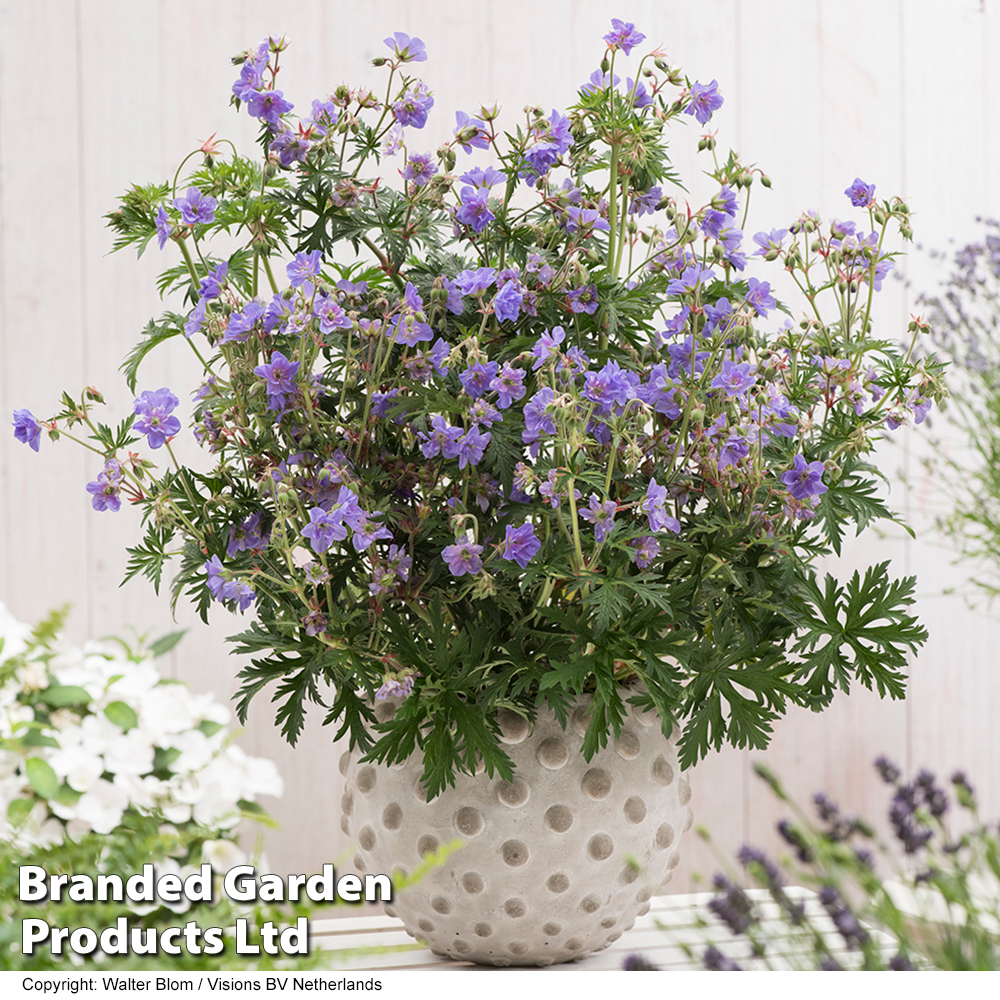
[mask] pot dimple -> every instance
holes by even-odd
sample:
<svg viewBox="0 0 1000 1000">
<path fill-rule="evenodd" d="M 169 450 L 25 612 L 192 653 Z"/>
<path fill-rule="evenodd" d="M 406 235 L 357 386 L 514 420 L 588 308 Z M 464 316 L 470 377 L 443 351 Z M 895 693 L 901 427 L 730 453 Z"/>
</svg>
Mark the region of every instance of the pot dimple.
<svg viewBox="0 0 1000 1000">
<path fill-rule="evenodd" d="M 570 710 L 565 730 L 550 712 L 540 711 L 532 724 L 510 710 L 498 714 L 504 749 L 514 765 L 513 779 L 458 773 L 455 784 L 428 803 L 422 778 L 423 760 L 419 754 L 391 767 L 350 759 L 346 767 L 348 830 L 363 854 L 364 872 L 386 873 L 415 864 L 432 850 L 461 842 L 461 848 L 393 898 L 392 908 L 412 935 L 427 942 L 435 953 L 480 964 L 529 966 L 574 961 L 607 946 L 648 906 L 651 895 L 666 883 L 678 861 L 677 838 L 690 824 L 688 780 L 680 775 L 676 747 L 646 715 L 633 710 L 619 734 L 587 762 L 581 752 L 589 717 L 589 698 L 580 698 Z"/>
</svg>

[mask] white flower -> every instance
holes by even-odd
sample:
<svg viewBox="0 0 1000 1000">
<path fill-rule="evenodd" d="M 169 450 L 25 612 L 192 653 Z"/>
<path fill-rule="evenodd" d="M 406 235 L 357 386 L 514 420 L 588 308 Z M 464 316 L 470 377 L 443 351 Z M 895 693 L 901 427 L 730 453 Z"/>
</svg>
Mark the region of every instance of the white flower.
<svg viewBox="0 0 1000 1000">
<path fill-rule="evenodd" d="M 76 806 L 77 818 L 88 823 L 95 832 L 108 835 L 121 822 L 122 816 L 129 803 L 128 796 L 124 789 L 102 778 L 98 778 L 80 798 Z"/>
<path fill-rule="evenodd" d="M 238 865 L 245 864 L 248 856 L 231 840 L 205 840 L 202 845 L 202 860 L 210 864 L 215 872 L 223 873 Z"/>
</svg>

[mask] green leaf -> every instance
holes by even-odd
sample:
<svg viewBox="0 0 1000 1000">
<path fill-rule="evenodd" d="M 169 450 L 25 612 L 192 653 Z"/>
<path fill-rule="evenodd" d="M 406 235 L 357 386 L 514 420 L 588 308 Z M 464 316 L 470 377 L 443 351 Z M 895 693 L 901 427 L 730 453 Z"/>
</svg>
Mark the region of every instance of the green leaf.
<svg viewBox="0 0 1000 1000">
<path fill-rule="evenodd" d="M 185 629 L 167 634 L 154 641 L 149 648 L 150 653 L 155 659 L 164 655 L 176 646 L 188 631 Z"/>
<path fill-rule="evenodd" d="M 25 821 L 30 813 L 33 806 L 32 800 L 24 798 L 18 798 L 10 802 L 7 811 L 7 818 L 10 825 L 16 829 Z"/>
<path fill-rule="evenodd" d="M 48 800 L 56 798 L 59 792 L 60 783 L 54 771 L 47 761 L 39 757 L 29 757 L 25 763 L 25 769 L 30 785 L 41 798 Z"/>
<path fill-rule="evenodd" d="M 76 705 L 88 705 L 92 698 L 84 688 L 74 685 L 51 685 L 40 693 L 40 700 L 51 707 L 58 708 Z"/>
<path fill-rule="evenodd" d="M 225 727 L 221 724 L 211 720 L 205 719 L 199 723 L 198 727 L 208 738 L 214 735 Z"/>
<path fill-rule="evenodd" d="M 114 724 L 118 726 L 127 732 L 138 725 L 138 718 L 134 710 L 126 703 L 122 701 L 114 701 L 107 705 L 104 710 L 105 716 Z"/>
</svg>

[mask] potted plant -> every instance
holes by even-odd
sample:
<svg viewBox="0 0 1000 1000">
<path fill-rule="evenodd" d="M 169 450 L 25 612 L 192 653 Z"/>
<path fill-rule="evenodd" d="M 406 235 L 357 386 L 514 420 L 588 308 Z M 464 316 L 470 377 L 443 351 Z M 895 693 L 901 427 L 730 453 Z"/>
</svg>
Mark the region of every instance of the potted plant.
<svg viewBox="0 0 1000 1000">
<path fill-rule="evenodd" d="M 37 449 L 42 431 L 78 438 L 104 463 L 88 487 L 96 510 L 116 510 L 123 496 L 143 508 L 147 536 L 130 551 L 128 576 L 146 575 L 158 588 L 167 560 L 180 549 L 172 599 L 191 598 L 206 619 L 214 600 L 253 616 L 232 647 L 255 658 L 241 676 L 240 715 L 257 692 L 274 683 L 281 730 L 294 743 L 308 702 L 324 702 L 337 736 L 348 736 L 346 822 L 366 866 L 411 868 L 453 835 L 468 844 L 397 907 L 409 929 L 447 953 L 500 964 L 567 960 L 602 946 L 627 926 L 676 861 L 676 839 L 687 819 L 685 768 L 724 743 L 762 748 L 789 703 L 821 710 L 854 679 L 894 698 L 903 697 L 905 656 L 926 639 L 909 610 L 914 579 L 892 579 L 885 562 L 843 583 L 816 577 L 814 558 L 839 549 L 846 528 L 893 516 L 880 500 L 869 454 L 880 434 L 939 394 L 935 373 L 872 332 L 871 302 L 894 258 L 884 243 L 893 224 L 909 239 L 908 206 L 857 179 L 847 192 L 862 221 L 823 223 L 813 212 L 744 244 L 742 230 L 758 169 L 717 153 L 711 132 L 697 140 L 715 187 L 709 203 L 691 208 L 665 151 L 668 129 L 692 120 L 704 126 L 723 101 L 716 83 L 692 82 L 655 51 L 618 76 L 644 35 L 614 19 L 600 64 L 568 113 L 533 108 L 501 128 L 498 107 L 457 113 L 453 140 L 426 153 L 419 138 L 434 99 L 410 70 L 427 56 L 422 41 L 398 32 L 386 41 L 384 94 L 341 86 L 299 119 L 275 82 L 285 39 L 270 39 L 239 56 L 232 103 L 261 122 L 262 163 L 208 141 L 186 181 L 131 188 L 108 218 L 120 247 L 176 252 L 160 290 L 185 296 L 185 309 L 152 321 L 122 368 L 134 392 L 145 355 L 169 339 L 184 340 L 204 370 L 189 408 L 168 388 L 140 390 L 132 413 L 115 429 L 95 422 L 93 389 L 45 422 L 16 410 L 15 436 Z M 217 462 L 207 474 L 178 463 L 170 447 L 187 408 L 196 437 Z M 783 305 L 768 282 L 750 274 L 758 263 L 791 275 L 797 306 Z M 544 858 L 560 858 L 604 879 L 596 890 Z M 561 788 L 597 813 L 577 817 Z M 129 450 L 142 436 L 156 461 Z M 225 235 L 227 254 L 213 253 L 213 238 Z"/>
</svg>

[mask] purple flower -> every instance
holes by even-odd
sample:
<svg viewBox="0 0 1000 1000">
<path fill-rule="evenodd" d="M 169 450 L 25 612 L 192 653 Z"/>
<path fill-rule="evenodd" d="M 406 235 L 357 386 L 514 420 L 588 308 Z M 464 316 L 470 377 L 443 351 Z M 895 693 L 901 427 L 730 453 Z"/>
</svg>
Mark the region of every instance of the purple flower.
<svg viewBox="0 0 1000 1000">
<path fill-rule="evenodd" d="M 712 388 L 721 388 L 725 390 L 727 397 L 731 398 L 745 395 L 748 390 L 755 384 L 756 378 L 752 371 L 750 362 L 738 363 L 731 360 L 723 360 L 720 374 L 715 377 L 711 383 Z"/>
<path fill-rule="evenodd" d="M 561 116 L 557 111 L 553 110 L 548 121 L 536 124 L 533 129 L 535 141 L 525 154 L 526 160 L 518 173 L 527 179 L 529 186 L 533 186 L 539 176 L 547 172 L 572 145 L 574 141 L 570 131 L 570 123 L 568 117 Z"/>
<path fill-rule="evenodd" d="M 769 233 L 759 232 L 752 237 L 759 248 L 753 255 L 761 256 L 768 260 L 775 260 L 782 249 L 783 240 L 788 234 L 788 229 L 772 230 Z"/>
<path fill-rule="evenodd" d="M 254 326 L 265 315 L 265 306 L 258 299 L 253 299 L 246 303 L 242 312 L 234 313 L 230 315 L 225 334 L 222 339 L 221 343 L 245 342 L 249 336 Z"/>
<path fill-rule="evenodd" d="M 821 477 L 824 471 L 823 462 L 817 461 L 808 464 L 801 453 L 795 456 L 794 468 L 781 476 L 781 480 L 788 489 L 791 496 L 798 500 L 803 500 L 809 497 L 821 495 L 827 491 L 828 487 L 822 483 Z"/>
<path fill-rule="evenodd" d="M 583 396 L 597 405 L 597 414 L 605 415 L 614 407 L 621 407 L 635 394 L 626 374 L 617 362 L 609 360 L 599 372 L 586 372 Z"/>
<path fill-rule="evenodd" d="M 224 261 L 215 269 L 208 274 L 201 282 L 199 288 L 199 296 L 203 299 L 211 299 L 219 296 L 228 270 L 228 261 Z"/>
<path fill-rule="evenodd" d="M 269 146 L 269 151 L 278 156 L 281 163 L 284 167 L 289 167 L 295 162 L 304 162 L 311 144 L 308 138 L 300 132 L 295 132 L 286 127 L 282 131 Z"/>
<path fill-rule="evenodd" d="M 853 184 L 844 192 L 850 199 L 853 206 L 859 208 L 865 208 L 869 207 L 874 203 L 875 185 L 868 185 L 859 178 L 855 178 Z"/>
<path fill-rule="evenodd" d="M 463 469 L 468 465 L 477 465 L 482 459 L 485 449 L 491 441 L 491 435 L 488 431 L 481 434 L 474 425 L 457 441 L 459 464 L 459 468 Z"/>
<path fill-rule="evenodd" d="M 225 569 L 217 555 L 203 565 L 208 576 L 207 585 L 210 592 L 215 599 L 221 601 L 237 601 L 240 611 L 244 611 L 257 598 L 254 592 L 248 584 L 235 578 L 231 571 Z"/>
<path fill-rule="evenodd" d="M 474 118 L 461 111 L 456 111 L 456 120 L 457 126 L 453 132 L 456 140 L 467 154 L 471 153 L 472 147 L 486 150 L 489 146 L 489 135 L 485 124 L 482 120 Z"/>
<path fill-rule="evenodd" d="M 492 285 L 496 276 L 496 270 L 490 267 L 481 267 L 474 270 L 463 270 L 456 275 L 455 283 L 464 295 L 478 295 Z"/>
<path fill-rule="evenodd" d="M 306 281 L 319 275 L 322 257 L 321 251 L 317 250 L 308 254 L 301 252 L 296 255 L 295 259 L 286 266 L 286 273 L 292 287 L 300 287 Z"/>
<path fill-rule="evenodd" d="M 507 280 L 494 299 L 494 313 L 498 321 L 517 321 L 519 314 L 524 295 L 524 291 L 517 280 Z"/>
<path fill-rule="evenodd" d="M 468 574 L 477 574 L 482 568 L 481 554 L 483 550 L 483 546 L 475 544 L 467 538 L 463 538 L 452 545 L 445 548 L 441 555 L 447 563 L 453 576 L 458 577 Z"/>
<path fill-rule="evenodd" d="M 409 156 L 406 165 L 401 174 L 404 179 L 410 181 L 417 187 L 424 186 L 431 180 L 432 176 L 438 172 L 438 168 L 432 159 L 432 153 L 414 153 Z"/>
<path fill-rule="evenodd" d="M 119 496 L 120 480 L 113 475 L 107 475 L 107 467 L 100 473 L 96 481 L 91 482 L 86 485 L 87 491 L 92 494 L 92 506 L 94 510 L 99 511 L 109 510 L 117 513 L 120 509 L 120 501 Z M 118 466 L 118 472 L 120 478 L 120 467 L 116 461 L 114 466 Z M 108 465 L 115 461 L 110 460 Z"/>
<path fill-rule="evenodd" d="M 319 507 L 315 507 L 310 510 L 310 523 L 302 529 L 302 536 L 309 539 L 312 549 L 318 554 L 326 552 L 335 540 L 344 540 L 347 536 L 347 529 L 343 522 L 343 510 L 339 507 L 333 511 L 328 512 Z"/>
<path fill-rule="evenodd" d="M 707 123 L 713 112 L 719 109 L 725 101 L 719 93 L 717 81 L 713 79 L 707 86 L 697 82 L 692 85 L 690 102 L 684 110 L 685 114 L 694 115 L 699 124 Z"/>
<path fill-rule="evenodd" d="M 452 426 L 440 415 L 432 416 L 431 425 L 432 429 L 430 433 L 418 432 L 420 446 L 425 458 L 431 458 L 440 455 L 445 458 L 449 459 L 457 457 L 459 452 L 458 441 L 463 435 L 462 428 Z"/>
<path fill-rule="evenodd" d="M 279 351 L 273 351 L 271 357 L 271 363 L 255 367 L 254 372 L 266 382 L 266 392 L 268 396 L 268 409 L 283 410 L 286 406 L 289 398 L 294 397 L 298 391 L 294 379 L 300 367 L 300 362 L 292 362 Z"/>
<path fill-rule="evenodd" d="M 260 550 L 268 546 L 268 537 L 261 534 L 260 529 L 261 514 L 257 512 L 244 521 L 231 526 L 227 551 L 228 558 L 234 558 L 238 552 L 246 550 Z"/>
<path fill-rule="evenodd" d="M 585 236 L 596 230 L 609 231 L 610 227 L 608 222 L 601 217 L 600 212 L 596 209 L 588 209 L 571 206 L 567 210 L 567 219 L 565 225 L 566 230 L 571 233 L 578 232 Z"/>
<path fill-rule="evenodd" d="M 247 94 L 246 100 L 248 113 L 252 116 L 260 119 L 272 125 L 278 124 L 281 115 L 292 110 L 295 105 L 283 98 L 283 92 L 279 90 L 255 90 Z"/>
<path fill-rule="evenodd" d="M 13 410 L 13 423 L 15 439 L 29 446 L 38 453 L 41 433 L 41 425 L 28 409 Z"/>
<path fill-rule="evenodd" d="M 769 310 L 776 308 L 776 301 L 770 293 L 770 283 L 760 281 L 752 276 L 748 280 L 748 290 L 745 300 L 747 304 L 751 305 L 760 316 L 766 316 Z"/>
<path fill-rule="evenodd" d="M 525 569 L 529 561 L 537 554 L 541 547 L 541 542 L 536 536 L 531 522 L 526 522 L 521 526 L 517 528 L 507 524 L 502 559 L 515 562 L 521 569 Z"/>
<path fill-rule="evenodd" d="M 489 189 L 485 187 L 476 189 L 467 186 L 462 188 L 460 197 L 461 203 L 455 211 L 456 220 L 463 225 L 469 226 L 477 233 L 481 232 L 495 217 L 488 207 Z"/>
<path fill-rule="evenodd" d="M 473 398 L 477 398 L 491 388 L 491 382 L 498 372 L 498 362 L 491 361 L 484 364 L 476 362 L 458 376 L 466 393 Z"/>
<path fill-rule="evenodd" d="M 543 332 L 536 342 L 531 352 L 536 360 L 531 370 L 536 371 L 543 363 L 558 352 L 558 346 L 565 340 L 565 330 L 560 326 L 556 326 L 552 330 Z"/>
<path fill-rule="evenodd" d="M 156 218 L 156 229 L 159 249 L 163 249 L 168 239 L 172 236 L 173 230 L 173 225 L 166 211 L 165 207 L 161 205 L 158 210 Z"/>
<path fill-rule="evenodd" d="M 601 504 L 597 495 L 592 493 L 590 497 L 589 506 L 580 510 L 580 516 L 594 525 L 595 538 L 598 544 L 603 543 L 606 537 L 614 529 L 614 516 L 618 506 L 615 501 L 610 499 Z"/>
<path fill-rule="evenodd" d="M 574 313 L 579 313 L 583 312 L 592 315 L 596 312 L 599 303 L 597 286 L 593 283 L 580 288 L 567 290 L 567 298 L 570 311 Z"/>
<path fill-rule="evenodd" d="M 619 48 L 628 56 L 631 52 L 632 48 L 640 44 L 645 40 L 646 36 L 640 32 L 636 30 L 633 23 L 626 23 L 616 18 L 612 18 L 612 31 L 602 37 L 611 48 Z"/>
<path fill-rule="evenodd" d="M 489 188 L 498 183 L 506 182 L 506 175 L 491 166 L 485 168 L 472 167 L 459 177 L 460 180 L 478 188 L 484 187 Z"/>
<path fill-rule="evenodd" d="M 352 325 L 351 321 L 335 298 L 331 296 L 324 295 L 318 297 L 314 303 L 313 308 L 314 315 L 319 319 L 320 330 L 325 336 L 337 329 L 350 329 Z"/>
<path fill-rule="evenodd" d="M 214 219 L 214 213 L 217 206 L 217 200 L 209 196 L 203 196 L 197 187 L 190 187 L 183 198 L 176 198 L 173 203 L 174 207 L 181 212 L 182 220 L 188 225 L 211 223 Z"/>
<path fill-rule="evenodd" d="M 314 133 L 321 137 L 325 137 L 329 129 L 335 126 L 339 120 L 339 112 L 335 104 L 330 100 L 323 102 L 313 99 L 310 117 L 306 121 L 312 128 Z"/>
<path fill-rule="evenodd" d="M 511 406 L 513 402 L 522 398 L 526 391 L 523 383 L 526 372 L 509 364 L 505 363 L 503 367 L 491 381 L 489 387 L 499 393 L 497 404 L 500 409 L 505 409 Z"/>
<path fill-rule="evenodd" d="M 426 61 L 427 55 L 424 43 L 418 38 L 413 38 L 402 32 L 398 31 L 390 38 L 384 39 L 384 43 L 393 50 L 395 54 L 403 63 L 415 61 Z"/>
<path fill-rule="evenodd" d="M 696 262 L 689 264 L 678 278 L 671 279 L 666 290 L 669 295 L 681 295 L 696 288 L 700 285 L 714 279 L 716 274 L 709 268 L 704 268 Z"/>
<path fill-rule="evenodd" d="M 307 636 L 313 636 L 326 631 L 328 620 L 327 616 L 315 608 L 302 618 L 302 622 L 305 627 Z"/>
<path fill-rule="evenodd" d="M 652 536 L 644 536 L 639 538 L 632 539 L 628 544 L 633 550 L 631 555 L 632 559 L 641 570 L 648 567 L 655 558 L 659 555 L 660 547 L 658 540 Z"/>
<path fill-rule="evenodd" d="M 411 126 L 419 129 L 425 126 L 428 113 L 434 102 L 425 84 L 417 83 L 415 87 L 405 92 L 402 97 L 393 104 L 393 110 L 398 123 L 403 126 Z"/>
<path fill-rule="evenodd" d="M 629 213 L 641 216 L 655 213 L 662 198 L 662 189 L 658 186 L 653 186 L 648 191 L 633 198 L 629 208 Z"/>
<path fill-rule="evenodd" d="M 181 426 L 179 418 L 170 415 L 179 404 L 178 398 L 166 387 L 156 391 L 144 391 L 139 398 L 134 401 L 134 411 L 137 418 L 133 423 L 133 429 L 147 435 L 147 440 L 150 448 L 156 449 L 162 446 L 170 438 L 180 431 Z"/>
<path fill-rule="evenodd" d="M 680 525 L 677 519 L 666 513 L 667 492 L 666 487 L 657 485 L 655 479 L 652 477 L 645 498 L 640 502 L 639 510 L 647 515 L 650 531 L 657 532 L 665 528 L 676 533 L 680 531 Z"/>
</svg>

